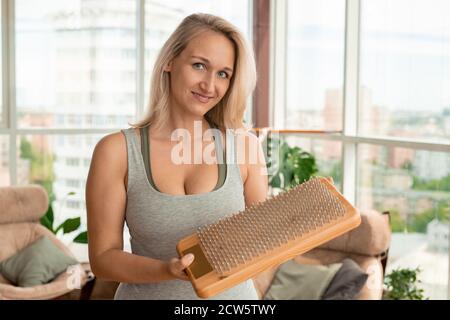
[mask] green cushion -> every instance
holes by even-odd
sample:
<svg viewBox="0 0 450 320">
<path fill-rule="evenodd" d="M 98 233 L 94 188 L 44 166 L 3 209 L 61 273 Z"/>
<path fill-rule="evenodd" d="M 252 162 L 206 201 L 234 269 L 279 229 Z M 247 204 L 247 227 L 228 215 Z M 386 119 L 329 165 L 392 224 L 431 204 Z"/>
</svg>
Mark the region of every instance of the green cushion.
<svg viewBox="0 0 450 320">
<path fill-rule="evenodd" d="M 3 276 L 15 285 L 22 287 L 29 287 L 44 284 L 49 282 L 72 265 L 78 264 L 78 261 L 66 254 L 59 248 L 46 236 L 42 236 L 37 240 L 14 255 L 0 263 L 0 271 Z"/>
<path fill-rule="evenodd" d="M 266 300 L 319 300 L 342 265 L 342 263 L 338 263 L 327 265 L 307 265 L 299 264 L 292 260 L 290 260 L 279 267 L 267 292 L 264 298 Z"/>
</svg>

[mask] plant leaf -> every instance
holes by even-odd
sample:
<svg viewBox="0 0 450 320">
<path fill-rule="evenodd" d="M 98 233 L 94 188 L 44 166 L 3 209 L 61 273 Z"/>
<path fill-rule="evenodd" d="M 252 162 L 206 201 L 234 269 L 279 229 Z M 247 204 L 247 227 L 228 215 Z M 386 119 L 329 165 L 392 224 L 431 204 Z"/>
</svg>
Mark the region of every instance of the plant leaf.
<svg viewBox="0 0 450 320">
<path fill-rule="evenodd" d="M 55 233 L 53 229 L 54 216 L 51 202 L 50 204 L 45 215 L 40 219 L 40 223 L 45 227 L 51 231 L 53 233 Z"/>
<path fill-rule="evenodd" d="M 52 226 L 53 226 L 54 220 L 54 215 L 52 207 L 52 204 L 50 204 L 46 213 L 45 216 L 48 220 L 51 225 Z"/>
<path fill-rule="evenodd" d="M 63 232 L 64 234 L 69 233 L 74 231 L 80 227 L 80 217 L 75 218 L 67 219 L 63 224 Z"/>
<path fill-rule="evenodd" d="M 44 216 L 40 219 L 41 226 L 42 225 L 52 232 L 53 234 L 54 232 L 54 230 L 52 228 L 52 224 L 49 220 L 47 216 L 46 215 Z"/>
<path fill-rule="evenodd" d="M 270 185 L 275 188 L 280 188 L 281 184 L 281 180 L 279 175 L 278 174 L 274 176 L 273 176 L 271 180 L 270 181 Z"/>
<path fill-rule="evenodd" d="M 54 222 L 54 215 L 52 207 L 52 205 L 51 203 L 46 214 L 48 218 L 50 223 L 51 223 L 52 226 Z"/>
<path fill-rule="evenodd" d="M 77 243 L 81 243 L 86 244 L 88 243 L 88 236 L 87 231 L 83 231 L 85 232 L 81 232 L 78 236 L 75 237 L 73 241 Z"/>
</svg>

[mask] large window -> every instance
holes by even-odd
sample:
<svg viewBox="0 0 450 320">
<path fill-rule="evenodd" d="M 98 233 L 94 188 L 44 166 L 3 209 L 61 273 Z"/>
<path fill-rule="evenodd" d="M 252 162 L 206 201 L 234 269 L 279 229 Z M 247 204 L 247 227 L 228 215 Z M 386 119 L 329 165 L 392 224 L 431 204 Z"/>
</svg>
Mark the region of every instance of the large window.
<svg viewBox="0 0 450 320">
<path fill-rule="evenodd" d="M 4 126 L 4 122 L 5 120 L 4 114 L 6 107 L 3 100 L 3 78 L 4 77 L 0 76 L 0 128 Z M 3 41 L 2 37 L 3 25 L 3 16 L 2 6 L 0 2 L 0 53 L 3 53 Z M 3 75 L 3 58 L 2 60 L 0 56 L 0 75 Z"/>
<path fill-rule="evenodd" d="M 361 54 L 360 129 L 362 134 L 377 135 L 417 139 L 440 140 L 447 143 L 450 141 L 450 71 L 450 25 L 448 17 L 450 10 L 450 2 L 446 0 L 425 1 L 421 0 L 389 0 L 369 1 L 362 1 L 361 24 Z"/>
<path fill-rule="evenodd" d="M 16 98 L 18 127 L 25 128 L 35 127 L 52 128 L 115 128 L 124 126 L 135 117 L 136 95 L 136 0 L 104 0 L 88 1 L 68 0 L 64 1 L 52 0 L 42 0 L 37 7 L 34 0 L 17 0 L 15 9 L 16 29 Z"/>
<path fill-rule="evenodd" d="M 393 237 L 388 266 L 388 271 L 397 268 L 412 268 L 419 267 L 422 271 L 419 276 L 426 295 L 432 299 L 446 299 L 448 294 L 448 249 L 450 194 L 450 104 L 450 92 L 446 89 L 450 83 L 450 26 L 446 14 L 450 9 L 450 3 L 444 0 L 428 1 L 421 0 L 377 1 L 363 0 L 361 4 L 360 80 L 359 87 L 359 135 L 440 143 L 439 149 L 449 152 L 431 152 L 426 144 L 412 148 L 391 147 L 380 145 L 358 145 L 358 205 L 391 212 Z"/>
<path fill-rule="evenodd" d="M 6 110 L 7 106 L 4 102 L 3 89 L 4 83 L 4 79 L 3 56 L 4 56 L 3 52 L 4 48 L 3 43 L 3 35 L 5 31 L 3 27 L 4 20 L 3 17 L 3 6 L 0 2 L 0 54 L 1 52 L 0 61 L 0 129 L 6 126 Z M 0 185 L 6 185 L 10 184 L 9 155 L 9 136 L 0 134 Z"/>
<path fill-rule="evenodd" d="M 272 71 L 277 74 L 270 79 L 286 79 L 285 89 L 281 90 L 272 82 L 274 95 L 283 95 L 274 106 L 274 115 L 283 114 L 281 123 L 276 116 L 274 125 L 297 130 L 293 143 L 314 154 L 322 174 L 339 176 L 339 185 L 345 196 L 362 210 L 375 209 L 381 212 L 390 210 L 393 235 L 388 261 L 387 273 L 396 268 L 421 268 L 419 278 L 426 297 L 433 299 L 448 299 L 449 250 L 450 172 L 450 93 L 450 24 L 446 16 L 450 9 L 450 3 L 445 0 L 381 0 L 341 1 L 287 0 L 287 8 L 275 3 L 275 10 L 284 11 L 287 17 L 286 34 L 276 32 L 275 39 L 286 37 L 286 52 L 277 48 L 273 49 L 275 56 L 285 56 L 286 65 Z M 314 133 L 301 133 L 304 129 L 333 130 L 341 133 L 323 133 L 314 138 Z M 338 159 L 329 155 L 338 154 Z"/>
<path fill-rule="evenodd" d="M 421 268 L 420 279 L 426 295 L 432 299 L 447 299 L 449 233 L 448 216 L 450 212 L 450 172 L 448 168 L 450 161 L 449 153 L 361 144 L 358 151 L 358 157 L 359 171 L 357 188 L 358 192 L 358 207 L 363 210 L 375 209 L 381 212 L 390 211 L 391 227 L 393 233 L 389 255 L 388 271 L 398 268 Z"/>
<path fill-rule="evenodd" d="M 342 115 L 344 68 L 345 0 L 321 0 L 317 1 L 303 0 L 287 0 L 287 45 L 286 58 L 287 62 L 286 75 L 286 97 L 285 128 L 308 130 L 342 130 Z M 276 106 L 280 109 L 284 106 Z"/>
</svg>

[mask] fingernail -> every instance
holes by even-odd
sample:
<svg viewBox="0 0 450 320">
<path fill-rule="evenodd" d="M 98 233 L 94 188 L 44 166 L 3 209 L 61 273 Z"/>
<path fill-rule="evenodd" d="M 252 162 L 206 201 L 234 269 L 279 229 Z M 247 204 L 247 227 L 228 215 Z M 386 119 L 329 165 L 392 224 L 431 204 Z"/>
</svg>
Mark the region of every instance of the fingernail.
<svg viewBox="0 0 450 320">
<path fill-rule="evenodd" d="M 187 254 L 186 256 L 187 262 L 192 262 L 194 259 L 194 255 L 192 254 Z"/>
</svg>

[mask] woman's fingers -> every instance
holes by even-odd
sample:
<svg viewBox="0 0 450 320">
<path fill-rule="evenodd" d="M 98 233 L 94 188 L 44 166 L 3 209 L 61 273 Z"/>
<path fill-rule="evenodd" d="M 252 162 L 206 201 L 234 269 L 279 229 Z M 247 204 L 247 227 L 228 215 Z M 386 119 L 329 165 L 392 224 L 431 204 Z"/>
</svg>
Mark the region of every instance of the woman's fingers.
<svg viewBox="0 0 450 320">
<path fill-rule="evenodd" d="M 178 278 L 185 280 L 189 280 L 184 270 L 193 262 L 195 258 L 193 254 L 187 254 L 180 259 L 176 258 L 173 258 L 170 262 L 170 270 L 172 274 Z"/>
<path fill-rule="evenodd" d="M 194 255 L 190 253 L 182 257 L 180 261 L 182 262 L 183 269 L 184 269 L 190 265 L 194 260 Z"/>
</svg>

